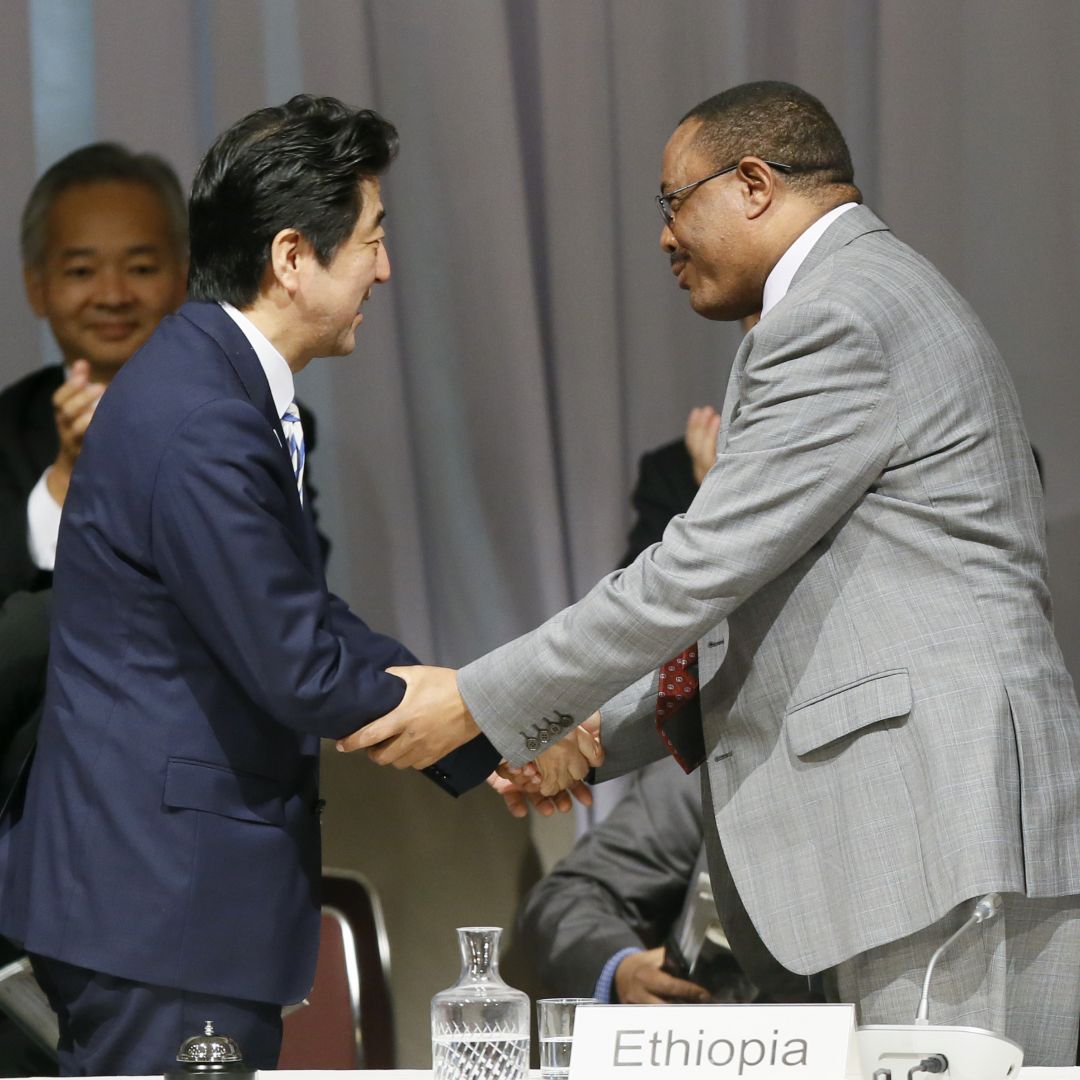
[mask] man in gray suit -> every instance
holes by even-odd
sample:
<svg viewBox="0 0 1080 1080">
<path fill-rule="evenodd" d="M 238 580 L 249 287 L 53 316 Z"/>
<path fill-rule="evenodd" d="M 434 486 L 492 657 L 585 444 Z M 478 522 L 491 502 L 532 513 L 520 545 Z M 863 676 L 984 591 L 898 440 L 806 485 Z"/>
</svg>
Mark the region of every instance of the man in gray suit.
<svg viewBox="0 0 1080 1080">
<path fill-rule="evenodd" d="M 843 138 L 819 101 L 786 83 L 734 87 L 684 116 L 665 148 L 661 176 L 662 246 L 696 313 L 724 321 L 763 310 L 734 357 L 717 459 L 688 512 L 670 523 L 662 541 L 535 631 L 453 672 L 410 669 L 403 705 L 350 742 L 384 763 L 420 768 L 479 729 L 518 767 L 598 709 L 605 756 L 601 779 L 637 766 L 665 752 L 653 729 L 660 663 L 697 642 L 700 722 L 688 708 L 673 716 L 664 735 L 689 768 L 701 762 L 711 875 L 723 919 L 726 896 L 740 898 L 771 954 L 795 973 L 822 973 L 836 1000 L 855 1001 L 862 1023 L 909 1021 L 929 955 L 967 919 L 971 898 L 993 889 L 1005 893 L 1003 915 L 956 941 L 939 966 L 932 989 L 932 1020 L 994 1028 L 1022 1043 L 1029 1065 L 1065 1065 L 1074 1062 L 1080 987 L 1080 711 L 1053 634 L 1040 491 L 1014 388 L 1002 360 L 973 311 L 939 274 L 862 205 Z M 546 788 L 583 773 L 584 762 L 558 744 L 539 763 Z M 721 664 L 719 622 L 727 618 L 731 637 Z"/>
</svg>

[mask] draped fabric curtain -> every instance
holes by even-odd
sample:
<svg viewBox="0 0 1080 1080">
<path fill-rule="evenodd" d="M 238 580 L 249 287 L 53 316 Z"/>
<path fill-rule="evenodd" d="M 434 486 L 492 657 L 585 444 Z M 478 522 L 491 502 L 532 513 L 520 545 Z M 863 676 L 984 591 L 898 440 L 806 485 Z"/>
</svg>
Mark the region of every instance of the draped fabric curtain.
<svg viewBox="0 0 1080 1080">
<path fill-rule="evenodd" d="M 101 137 L 164 153 L 187 181 L 214 134 L 247 111 L 306 89 L 377 108 L 400 128 L 402 153 L 383 183 L 393 281 L 374 292 L 354 356 L 316 361 L 298 379 L 299 395 L 318 416 L 319 446 L 310 463 L 331 541 L 330 583 L 375 626 L 401 637 L 422 657 L 454 666 L 529 628 L 581 594 L 614 564 L 623 547 L 636 459 L 645 450 L 678 435 L 692 404 L 719 401 L 739 333 L 692 314 L 657 245 L 660 224 L 653 205 L 663 144 L 685 110 L 727 85 L 753 78 L 787 78 L 820 95 L 847 133 L 866 200 L 908 241 L 938 263 L 986 321 L 1016 379 L 1029 427 L 1045 463 L 1053 584 L 1067 661 L 1080 662 L 1080 576 L 1070 552 L 1080 530 L 1080 489 L 1071 482 L 1080 436 L 1072 415 L 1080 382 L 1075 356 L 1078 234 L 1077 187 L 1080 6 L 1060 0 L 663 0 L 30 0 L 7 4 L 0 44 L 0 122 L 4 135 L 0 235 L 13 254 L 20 208 L 35 174 L 76 145 Z M 477 796 L 450 807 L 417 778 L 385 777 L 363 763 L 327 761 L 325 773 L 344 810 L 326 821 L 330 857 L 363 865 L 391 899 L 404 1064 L 425 1065 L 424 1002 L 453 972 L 453 922 L 510 921 L 521 881 L 535 872 L 522 830 Z M 0 364 L 5 383 L 50 357 L 49 344 L 26 309 L 15 255 L 0 264 L 6 346 Z M 441 881 L 438 904 L 417 882 Z"/>
</svg>

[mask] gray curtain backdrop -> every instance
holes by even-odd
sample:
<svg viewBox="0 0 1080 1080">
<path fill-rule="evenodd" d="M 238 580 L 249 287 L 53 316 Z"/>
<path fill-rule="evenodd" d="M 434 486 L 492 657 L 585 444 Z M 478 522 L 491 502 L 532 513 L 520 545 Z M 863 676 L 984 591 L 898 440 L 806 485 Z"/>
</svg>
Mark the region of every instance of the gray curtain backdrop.
<svg viewBox="0 0 1080 1080">
<path fill-rule="evenodd" d="M 314 362 L 299 380 L 300 395 L 319 413 L 320 447 L 314 460 L 324 524 L 334 541 L 330 581 L 373 625 L 402 637 L 423 657 L 454 666 L 525 630 L 584 592 L 621 554 L 637 456 L 680 433 L 690 406 L 720 400 L 738 333 L 692 314 L 657 246 L 660 223 L 653 205 L 662 145 L 685 110 L 727 85 L 753 78 L 788 78 L 819 94 L 847 132 L 866 199 L 908 241 L 936 261 L 985 319 L 1016 378 L 1032 438 L 1043 454 L 1059 636 L 1072 666 L 1080 660 L 1080 576 L 1071 552 L 1080 530 L 1080 489 L 1073 481 L 1080 431 L 1075 421 L 1077 305 L 1080 5 L 1068 0 L 440 0 L 10 0 L 0 41 L 1 237 L 10 257 L 2 262 L 3 383 L 51 357 L 50 346 L 25 306 L 17 257 L 17 215 L 35 175 L 64 152 L 99 137 L 166 154 L 186 181 L 215 132 L 250 110 L 304 89 L 375 107 L 399 125 L 403 152 L 383 185 L 393 280 L 370 301 L 355 356 Z M 510 921 L 520 887 L 537 871 L 528 833 L 481 792 L 452 804 L 418 777 L 402 777 L 327 753 L 327 861 L 357 866 L 374 878 L 389 901 L 402 1065 L 427 1066 L 427 997 L 457 976 L 453 925 Z M 565 835 L 550 830 L 539 838 L 557 849 Z"/>
</svg>

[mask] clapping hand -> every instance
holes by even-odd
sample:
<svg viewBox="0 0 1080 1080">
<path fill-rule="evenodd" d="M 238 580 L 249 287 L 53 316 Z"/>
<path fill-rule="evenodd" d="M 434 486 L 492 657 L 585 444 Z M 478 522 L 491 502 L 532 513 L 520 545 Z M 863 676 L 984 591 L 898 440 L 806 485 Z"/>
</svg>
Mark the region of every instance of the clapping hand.
<svg viewBox="0 0 1080 1080">
<path fill-rule="evenodd" d="M 722 419 L 713 406 L 699 406 L 692 409 L 688 416 L 684 437 L 684 442 L 691 459 L 695 482 L 700 486 L 705 476 L 715 463 L 717 455 L 717 441 Z"/>
<path fill-rule="evenodd" d="M 80 359 L 73 362 L 67 377 L 51 398 L 58 441 L 57 456 L 46 476 L 46 486 L 57 504 L 63 507 L 74 465 L 81 450 L 83 439 L 98 403 L 105 390 L 105 384 L 90 382 L 90 366 L 88 361 Z"/>
</svg>

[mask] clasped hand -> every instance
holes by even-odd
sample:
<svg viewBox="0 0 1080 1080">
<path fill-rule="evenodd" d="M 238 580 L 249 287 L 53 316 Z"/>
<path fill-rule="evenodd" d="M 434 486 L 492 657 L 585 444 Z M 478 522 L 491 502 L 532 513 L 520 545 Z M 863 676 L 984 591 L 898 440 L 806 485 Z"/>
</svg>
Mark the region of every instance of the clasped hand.
<svg viewBox="0 0 1080 1080">
<path fill-rule="evenodd" d="M 543 816 L 571 810 L 573 798 L 586 807 L 592 803 L 591 789 L 583 781 L 589 770 L 602 764 L 604 756 L 599 736 L 600 714 L 595 712 L 587 721 L 539 756 L 535 761 L 516 767 L 504 761 L 488 779 L 488 783 L 502 796 L 510 813 L 517 817 L 526 816 L 529 803 Z"/>
<path fill-rule="evenodd" d="M 456 673 L 454 669 L 416 665 L 387 668 L 388 673 L 401 678 L 406 684 L 406 692 L 400 704 L 390 712 L 337 742 L 337 748 L 345 752 L 366 749 L 370 758 L 380 765 L 391 765 L 399 769 L 410 768 L 425 769 L 481 733 L 458 692 Z"/>
<path fill-rule="evenodd" d="M 386 669 L 406 683 L 406 693 L 397 708 L 337 742 L 338 749 L 345 752 L 365 749 L 373 762 L 398 768 L 424 769 L 481 733 L 457 689 L 456 670 L 416 665 Z M 591 769 L 601 764 L 604 757 L 599 735 L 600 717 L 598 712 L 527 765 L 516 767 L 504 762 L 488 782 L 503 797 L 512 815 L 524 816 L 529 802 L 543 815 L 570 809 L 572 796 L 587 806 L 592 797 L 583 780 Z"/>
</svg>

